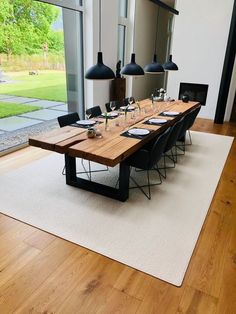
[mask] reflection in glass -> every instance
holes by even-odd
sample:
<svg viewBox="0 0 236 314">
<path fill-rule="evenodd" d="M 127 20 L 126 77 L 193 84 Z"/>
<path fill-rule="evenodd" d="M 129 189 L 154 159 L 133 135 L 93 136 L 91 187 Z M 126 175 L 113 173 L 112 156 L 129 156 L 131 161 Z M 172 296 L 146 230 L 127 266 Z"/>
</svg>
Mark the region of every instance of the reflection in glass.
<svg viewBox="0 0 236 314">
<path fill-rule="evenodd" d="M 128 0 L 119 0 L 119 16 L 122 17 L 127 18 L 128 10 Z"/>
<path fill-rule="evenodd" d="M 126 27 L 123 25 L 118 25 L 118 60 L 121 60 L 122 64 L 122 66 L 124 66 L 125 52 L 125 43 Z"/>
</svg>

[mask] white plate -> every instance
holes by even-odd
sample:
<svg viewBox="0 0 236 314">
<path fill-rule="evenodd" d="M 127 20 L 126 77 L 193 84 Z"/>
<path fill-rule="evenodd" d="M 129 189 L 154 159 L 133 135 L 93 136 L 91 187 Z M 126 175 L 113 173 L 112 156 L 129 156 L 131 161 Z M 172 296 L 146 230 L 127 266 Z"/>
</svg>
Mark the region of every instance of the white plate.
<svg viewBox="0 0 236 314">
<path fill-rule="evenodd" d="M 146 129 L 142 129 L 134 128 L 136 129 L 132 129 L 128 130 L 128 133 L 132 135 L 144 135 L 142 136 L 149 134 L 150 132 L 150 131 Z"/>
<path fill-rule="evenodd" d="M 133 106 L 128 106 L 128 110 L 133 110 L 136 108 Z M 121 106 L 120 109 L 122 110 L 126 110 L 127 106 Z"/>
<path fill-rule="evenodd" d="M 162 113 L 165 115 L 170 116 L 174 116 L 179 115 L 179 112 L 171 111 L 166 111 Z"/>
<path fill-rule="evenodd" d="M 154 118 L 147 120 L 151 123 L 158 124 L 163 124 L 167 122 L 167 120 L 165 119 L 159 119 Z"/>
<path fill-rule="evenodd" d="M 110 112 L 106 114 L 110 117 L 117 117 L 118 115 L 118 113 L 116 112 Z M 102 113 L 102 116 L 105 116 L 105 113 Z"/>
<path fill-rule="evenodd" d="M 96 124 L 96 121 L 92 120 L 79 120 L 75 122 L 79 125 L 92 125 Z"/>
</svg>

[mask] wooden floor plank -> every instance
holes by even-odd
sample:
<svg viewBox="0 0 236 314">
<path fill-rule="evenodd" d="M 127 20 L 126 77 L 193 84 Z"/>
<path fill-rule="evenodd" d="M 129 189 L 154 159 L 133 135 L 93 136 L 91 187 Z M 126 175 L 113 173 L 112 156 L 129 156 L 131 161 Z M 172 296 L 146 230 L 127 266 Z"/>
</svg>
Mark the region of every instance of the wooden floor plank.
<svg viewBox="0 0 236 314">
<path fill-rule="evenodd" d="M 177 314 L 205 314 L 203 313 L 210 314 L 215 314 L 217 306 L 218 299 L 204 293 L 188 286 L 185 289 L 184 293 L 179 306 L 178 309 Z"/>
<path fill-rule="evenodd" d="M 33 259 L 18 273 L 14 276 L 1 287 L 0 300 L 0 313 L 5 313 L 3 314 L 11 313 L 25 301 L 31 294 L 35 292 L 39 287 L 55 270 L 76 248 L 76 245 L 65 241 L 61 241 L 60 239 L 56 239 L 42 252 L 39 253 L 35 259 Z"/>
</svg>

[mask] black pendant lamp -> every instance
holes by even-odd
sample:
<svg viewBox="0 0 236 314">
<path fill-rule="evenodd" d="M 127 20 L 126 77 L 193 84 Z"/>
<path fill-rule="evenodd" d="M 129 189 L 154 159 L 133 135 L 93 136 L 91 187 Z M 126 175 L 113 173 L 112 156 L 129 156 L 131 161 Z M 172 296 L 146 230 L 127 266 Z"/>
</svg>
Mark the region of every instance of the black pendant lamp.
<svg viewBox="0 0 236 314">
<path fill-rule="evenodd" d="M 154 54 L 153 58 L 152 63 L 149 64 L 144 67 L 145 74 L 146 73 L 151 74 L 163 74 L 164 72 L 164 70 L 163 66 L 159 63 L 157 61 L 156 47 L 157 45 L 157 33 L 158 29 L 159 15 L 160 7 L 158 7 L 157 17 L 156 28 L 155 46 L 154 47 Z"/>
<path fill-rule="evenodd" d="M 164 70 L 167 71 L 176 71 L 178 70 L 178 66 L 172 61 L 172 54 L 169 55 L 169 60 L 165 63 L 163 65 Z M 173 31 L 173 26 L 172 28 L 172 33 Z M 172 43 L 172 39 L 171 37 L 171 41 Z M 171 52 L 171 49 L 170 50 Z"/>
<path fill-rule="evenodd" d="M 86 80 L 87 79 L 94 80 L 111 80 L 115 78 L 115 75 L 111 68 L 103 64 L 103 58 L 101 50 L 101 0 L 99 0 L 99 51 L 97 55 L 97 64 L 88 69 L 85 75 Z"/>
<path fill-rule="evenodd" d="M 170 54 L 169 59 L 166 63 L 163 64 L 163 69 L 164 67 L 165 71 L 176 71 L 178 70 L 178 66 L 172 61 L 172 54 L 171 56 Z"/>
<path fill-rule="evenodd" d="M 131 55 L 131 62 L 124 66 L 122 69 L 120 73 L 123 75 L 130 76 L 142 76 L 144 75 L 144 71 L 141 66 L 137 65 L 135 61 L 135 53 L 133 52 Z M 133 49 L 134 51 L 135 36 L 135 19 L 136 5 L 136 1 L 135 3 L 134 21 L 134 27 L 133 44 Z"/>
</svg>

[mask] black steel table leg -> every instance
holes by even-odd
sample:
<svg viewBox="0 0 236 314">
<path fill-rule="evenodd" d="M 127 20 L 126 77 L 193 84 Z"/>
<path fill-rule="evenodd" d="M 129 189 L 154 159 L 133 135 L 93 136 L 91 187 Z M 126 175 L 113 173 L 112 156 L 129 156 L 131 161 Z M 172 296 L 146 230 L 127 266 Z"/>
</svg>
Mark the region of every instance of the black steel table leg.
<svg viewBox="0 0 236 314">
<path fill-rule="evenodd" d="M 105 185 L 95 182 L 81 178 L 76 176 L 76 158 L 70 156 L 66 154 L 65 156 L 66 178 L 66 184 L 79 188 L 92 192 L 106 196 L 117 200 L 124 201 L 128 200 L 129 194 L 129 184 L 130 168 L 125 162 L 120 163 L 119 176 L 119 189 Z"/>
</svg>

